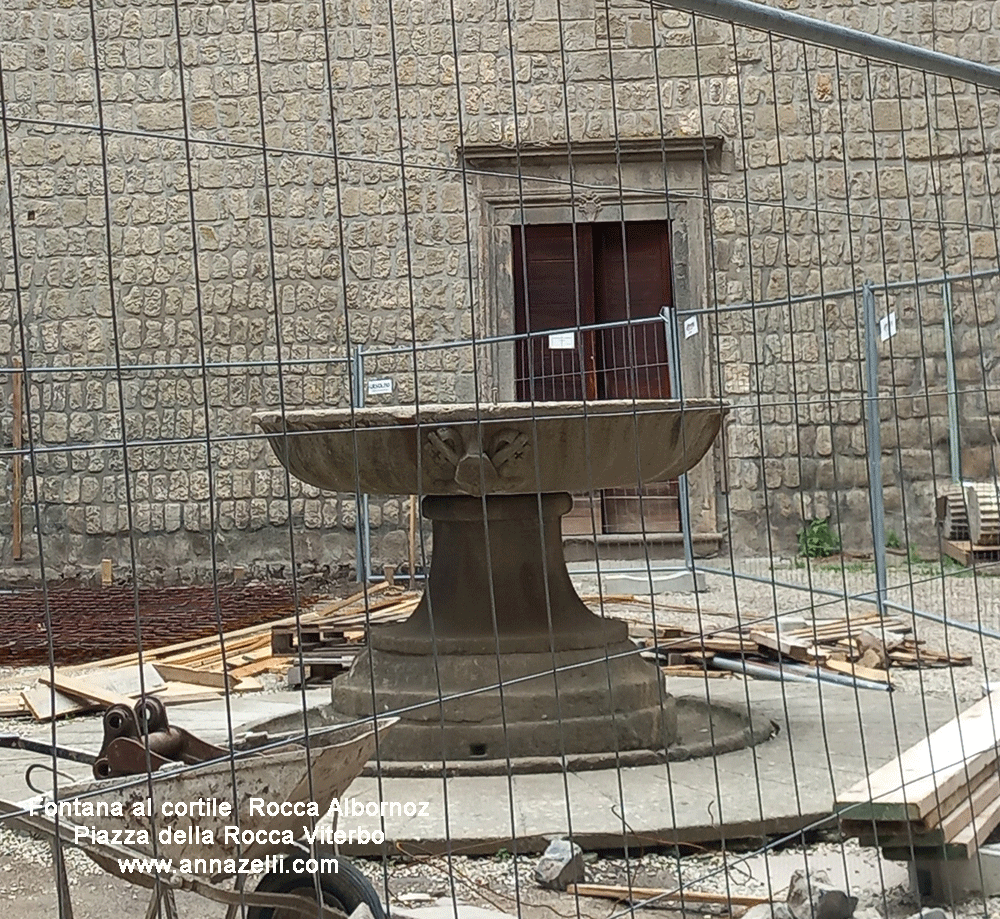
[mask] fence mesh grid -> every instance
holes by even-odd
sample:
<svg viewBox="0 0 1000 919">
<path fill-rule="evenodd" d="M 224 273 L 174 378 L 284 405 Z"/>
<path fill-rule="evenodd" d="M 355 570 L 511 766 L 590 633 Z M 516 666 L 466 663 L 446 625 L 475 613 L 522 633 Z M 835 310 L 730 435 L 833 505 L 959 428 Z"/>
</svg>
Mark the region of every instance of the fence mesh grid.
<svg viewBox="0 0 1000 919">
<path fill-rule="evenodd" d="M 0 579 L 0 746 L 0 826 L 9 916 L 157 915 L 385 917 L 433 900 L 458 919 L 473 905 L 516 916 L 617 917 L 650 910 L 808 919 L 896 919 L 940 901 L 958 917 L 996 913 L 1000 771 L 991 681 L 1000 629 L 997 356 L 1000 13 L 990 5 L 896 3 L 817 8 L 832 24 L 739 0 L 519 0 L 455 5 L 414 0 L 110 4 L 95 0 L 8 0 L 0 10 Z M 539 856 L 557 838 L 586 850 L 551 885 Z M 133 899 L 121 881 L 150 889 L 151 901 Z"/>
</svg>

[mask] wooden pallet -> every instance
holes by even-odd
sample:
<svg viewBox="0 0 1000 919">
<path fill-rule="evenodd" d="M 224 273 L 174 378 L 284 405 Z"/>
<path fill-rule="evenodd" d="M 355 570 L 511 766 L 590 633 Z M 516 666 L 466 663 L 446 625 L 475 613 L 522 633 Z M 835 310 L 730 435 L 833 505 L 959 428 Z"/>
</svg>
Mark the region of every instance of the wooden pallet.
<svg viewBox="0 0 1000 919">
<path fill-rule="evenodd" d="M 972 567 L 977 564 L 989 562 L 993 563 L 1000 562 L 1000 546 L 986 546 L 974 544 L 967 540 L 959 541 L 942 538 L 941 545 L 943 553 L 966 567 Z"/>
</svg>

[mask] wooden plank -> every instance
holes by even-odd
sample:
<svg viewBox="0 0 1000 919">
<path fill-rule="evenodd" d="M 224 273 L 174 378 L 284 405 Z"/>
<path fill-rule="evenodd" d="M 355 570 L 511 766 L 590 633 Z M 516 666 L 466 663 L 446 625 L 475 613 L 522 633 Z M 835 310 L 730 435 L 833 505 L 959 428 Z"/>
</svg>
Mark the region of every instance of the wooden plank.
<svg viewBox="0 0 1000 919">
<path fill-rule="evenodd" d="M 133 701 L 131 696 L 121 693 L 98 682 L 67 675 L 56 670 L 54 673 L 44 674 L 39 678 L 40 682 L 46 685 L 52 685 L 61 692 L 80 699 L 96 703 L 103 707 L 121 704 L 131 706 Z"/>
<path fill-rule="evenodd" d="M 219 671 L 209 670 L 203 670 L 162 662 L 157 662 L 152 665 L 164 680 L 170 682 L 179 682 L 226 690 L 231 690 L 240 680 L 230 675 L 226 675 Z"/>
<path fill-rule="evenodd" d="M 364 603 L 366 592 L 362 590 L 346 598 L 326 602 L 309 610 L 308 615 L 323 618 L 347 607 L 360 603 Z M 392 586 L 385 581 L 367 588 L 367 596 L 370 597 L 374 594 L 382 592 Z M 295 616 L 286 621 L 295 622 Z M 270 623 L 273 625 L 278 623 Z"/>
<path fill-rule="evenodd" d="M 890 684 L 890 677 L 888 671 L 860 665 L 856 663 L 831 659 L 827 659 L 824 663 L 825 668 L 860 679 Z"/>
<path fill-rule="evenodd" d="M 51 689 L 47 686 L 22 691 L 21 697 L 34 719 L 38 721 L 46 721 L 76 714 L 81 714 L 97 710 L 101 706 L 91 701 L 81 700 L 56 691 L 54 695 L 54 707 Z"/>
<path fill-rule="evenodd" d="M 709 904 L 742 906 L 751 907 L 771 902 L 765 897 L 677 889 L 593 884 L 569 884 L 566 889 L 566 893 L 619 900 L 629 900 L 634 901 L 658 898 L 665 900 Z"/>
<path fill-rule="evenodd" d="M 140 692 L 139 672 L 137 667 L 116 669 L 106 668 L 84 671 L 84 678 L 65 670 L 57 672 L 57 687 L 54 714 L 51 703 L 51 694 L 48 683 L 50 676 L 47 672 L 38 679 L 41 684 L 38 688 L 25 691 L 22 695 L 33 716 L 41 721 L 92 711 L 112 703 L 72 693 L 59 682 L 78 680 L 83 686 L 95 689 L 97 694 L 116 699 L 130 705 Z M 165 683 L 153 667 L 147 664 L 143 671 L 142 685 L 148 693 L 164 687 Z"/>
<path fill-rule="evenodd" d="M 154 693 L 165 705 L 186 704 L 198 702 L 207 702 L 216 701 L 223 697 L 223 693 L 206 687 L 192 684 L 176 683 L 169 683 L 162 689 Z"/>
<path fill-rule="evenodd" d="M 751 631 L 750 636 L 751 640 L 761 647 L 777 652 L 796 661 L 807 663 L 825 660 L 828 655 L 826 651 L 814 645 L 800 642 L 784 637 L 784 633 L 769 633 L 757 631 Z"/>
<path fill-rule="evenodd" d="M 976 774 L 996 759 L 1000 742 L 1000 693 L 993 692 L 907 750 L 898 758 L 876 770 L 867 778 L 837 795 L 835 807 L 838 811 L 849 809 L 851 819 L 891 819 L 920 820 L 933 810 L 938 801 L 967 784 L 967 776 Z"/>
<path fill-rule="evenodd" d="M 13 717 L 30 714 L 30 710 L 27 705 L 20 691 L 8 693 L 0 694 L 0 717 Z"/>
<path fill-rule="evenodd" d="M 287 658 L 270 656 L 261 660 L 248 663 L 230 671 L 230 675 L 241 681 L 265 672 L 280 672 L 286 669 L 288 665 Z"/>
<path fill-rule="evenodd" d="M 689 667 L 670 665 L 661 667 L 661 669 L 666 676 L 675 677 L 689 677 L 702 679 L 707 678 L 714 679 L 731 677 L 733 675 L 731 672 L 718 670 L 706 670 L 694 667 Z"/>
<path fill-rule="evenodd" d="M 927 831 L 937 828 L 948 816 L 953 814 L 963 806 L 980 786 L 992 784 L 996 786 L 998 779 L 997 775 L 996 764 L 992 762 L 976 774 L 969 772 L 967 782 L 959 787 L 951 794 L 935 802 L 935 806 L 919 821 L 914 824 L 918 829 Z M 953 833 L 956 829 L 952 823 L 950 829 Z"/>
<path fill-rule="evenodd" d="M 893 860 L 910 860 L 914 858 L 932 860 L 970 860 L 996 827 L 1000 824 L 1000 796 L 995 796 L 983 811 L 951 840 L 943 845 L 915 848 L 912 854 L 909 847 L 883 847 L 883 856 Z"/>
<path fill-rule="evenodd" d="M 967 567 L 975 566 L 976 562 L 1000 560 L 1000 546 L 991 546 L 977 545 L 968 540 L 957 540 L 941 539 L 941 546 L 943 553 Z"/>
<path fill-rule="evenodd" d="M 995 768 L 987 768 L 979 775 L 971 778 L 969 787 L 961 789 L 944 817 L 931 827 L 916 822 L 856 821 L 841 821 L 841 828 L 844 833 L 858 836 L 861 845 L 876 847 L 905 847 L 911 844 L 922 847 L 943 845 L 954 840 L 967 825 L 984 812 L 1000 794 Z"/>
<path fill-rule="evenodd" d="M 218 646 L 220 637 L 216 634 L 143 651 L 143 662 L 152 662 L 187 651 L 199 651 Z M 293 623 L 297 620 L 293 615 L 247 627 L 222 634 L 228 648 L 230 642 L 253 636 L 265 636 L 269 642 L 271 627 L 275 625 Z M 138 655 L 134 652 L 91 663 L 87 667 L 115 667 L 138 663 Z M 352 598 L 334 602 L 345 604 L 352 600 L 356 601 L 363 594 L 357 594 Z M 384 585 L 376 585 L 369 590 L 369 594 L 384 589 Z M 87 668 L 73 668 L 70 672 Z M 312 614 L 302 613 L 303 616 Z"/>
</svg>

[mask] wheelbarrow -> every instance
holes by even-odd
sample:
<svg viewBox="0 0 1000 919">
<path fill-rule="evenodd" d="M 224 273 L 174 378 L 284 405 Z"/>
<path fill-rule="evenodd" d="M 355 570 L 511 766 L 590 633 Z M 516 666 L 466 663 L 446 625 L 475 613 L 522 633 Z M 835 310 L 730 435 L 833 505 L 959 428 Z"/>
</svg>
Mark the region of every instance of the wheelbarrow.
<svg viewBox="0 0 1000 919">
<path fill-rule="evenodd" d="M 308 746 L 301 738 L 286 737 L 251 750 L 235 747 L 223 758 L 192 766 L 176 763 L 143 775 L 59 784 L 57 797 L 43 795 L 18 804 L 0 800 L 0 822 L 50 838 L 53 845 L 61 919 L 72 919 L 72 907 L 59 842 L 78 848 L 109 874 L 153 891 L 146 917 L 177 918 L 174 891 L 185 890 L 228 905 L 227 919 L 342 919 L 364 904 L 375 919 L 386 919 L 378 894 L 359 870 L 337 854 L 332 845 L 305 841 L 310 810 L 325 815 L 334 799 L 341 797 L 374 753 L 377 733 L 391 727 L 397 718 L 381 718 L 376 722 L 342 726 L 310 734 Z M 94 762 L 83 752 L 7 736 L 0 743 L 62 758 Z M 265 872 L 252 891 L 245 890 L 249 875 L 258 873 Z M 137 860 L 147 860 L 147 871 L 128 870 Z M 192 817 L 192 802 L 203 802 Z"/>
</svg>

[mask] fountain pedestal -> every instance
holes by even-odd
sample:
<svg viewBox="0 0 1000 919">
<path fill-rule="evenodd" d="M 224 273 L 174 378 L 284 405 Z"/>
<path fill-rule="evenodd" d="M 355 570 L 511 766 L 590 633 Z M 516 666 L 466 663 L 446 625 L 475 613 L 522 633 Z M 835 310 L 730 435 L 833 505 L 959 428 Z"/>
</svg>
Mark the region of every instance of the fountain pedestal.
<svg viewBox="0 0 1000 919">
<path fill-rule="evenodd" d="M 526 757 L 665 747 L 675 739 L 676 718 L 658 670 L 638 657 L 623 622 L 597 616 L 583 604 L 572 585 L 563 556 L 560 519 L 573 505 L 569 493 L 540 495 L 491 495 L 484 498 L 441 496 L 424 498 L 422 512 L 433 521 L 434 552 L 426 591 L 413 615 L 401 625 L 372 627 L 370 649 L 359 657 L 348 676 L 334 683 L 334 707 L 349 718 L 390 710 L 410 709 L 384 741 L 383 756 L 404 760 Z"/>
<path fill-rule="evenodd" d="M 261 413 L 255 417 L 289 472 L 318 487 L 344 492 L 424 495 L 422 513 L 433 521 L 433 558 L 423 599 L 406 623 L 371 629 L 369 647 L 333 685 L 333 708 L 346 719 L 402 709 L 400 719 L 379 750 L 381 758 L 413 761 L 521 758 L 663 749 L 676 738 L 678 718 L 658 667 L 639 658 L 622 622 L 595 615 L 579 598 L 570 580 L 562 551 L 561 518 L 573 504 L 569 493 L 671 480 L 701 459 L 717 435 L 725 409 L 716 402 L 641 401 L 435 406 Z"/>
</svg>

